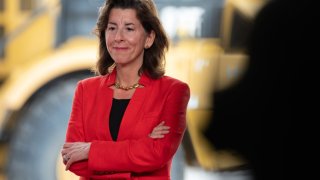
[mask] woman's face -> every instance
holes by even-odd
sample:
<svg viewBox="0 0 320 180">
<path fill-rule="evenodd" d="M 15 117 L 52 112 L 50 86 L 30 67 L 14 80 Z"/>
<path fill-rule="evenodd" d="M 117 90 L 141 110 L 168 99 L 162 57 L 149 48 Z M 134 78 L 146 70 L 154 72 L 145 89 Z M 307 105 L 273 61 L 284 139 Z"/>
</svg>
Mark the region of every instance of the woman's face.
<svg viewBox="0 0 320 180">
<path fill-rule="evenodd" d="M 144 29 L 141 23 L 136 16 L 136 11 L 133 9 L 127 9 L 113 8 L 110 13 L 107 27 L 105 31 L 106 43 L 108 51 L 115 62 L 119 65 L 126 65 L 131 64 L 142 65 L 143 60 L 144 48 L 147 48 L 151 46 L 154 40 L 154 32 L 147 34 Z"/>
</svg>

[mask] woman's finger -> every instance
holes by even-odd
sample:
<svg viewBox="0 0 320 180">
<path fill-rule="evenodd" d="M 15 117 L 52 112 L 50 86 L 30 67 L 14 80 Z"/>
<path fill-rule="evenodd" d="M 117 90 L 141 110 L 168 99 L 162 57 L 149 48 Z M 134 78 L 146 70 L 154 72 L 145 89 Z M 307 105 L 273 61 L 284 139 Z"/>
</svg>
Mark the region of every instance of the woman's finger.
<svg viewBox="0 0 320 180">
<path fill-rule="evenodd" d="M 61 154 L 62 156 L 68 153 L 70 150 L 66 149 L 62 149 L 61 152 Z"/>
<path fill-rule="evenodd" d="M 161 121 L 153 130 L 149 135 L 149 137 L 156 139 L 159 138 L 163 138 L 165 134 L 168 134 L 169 132 L 170 127 L 168 126 L 163 125 L 165 124 L 165 121 Z"/>
<path fill-rule="evenodd" d="M 161 121 L 156 127 L 161 126 L 165 124 L 165 121 Z"/>
<path fill-rule="evenodd" d="M 69 148 L 75 145 L 77 143 L 75 142 L 66 142 L 65 144 L 64 142 L 63 148 Z"/>
<path fill-rule="evenodd" d="M 151 133 L 153 134 L 165 134 L 169 133 L 169 130 L 158 130 L 160 131 L 155 131 Z"/>
<path fill-rule="evenodd" d="M 164 126 L 164 125 L 160 123 L 160 124 L 153 128 L 156 129 L 157 129 L 163 126 Z"/>
<path fill-rule="evenodd" d="M 163 134 L 163 132 L 169 131 L 167 130 L 162 130 L 160 131 L 155 131 L 150 134 Z"/>
<path fill-rule="evenodd" d="M 68 171 L 70 166 L 73 162 L 73 158 L 71 156 L 71 158 L 67 160 L 66 169 L 64 170 Z"/>
<path fill-rule="evenodd" d="M 164 130 L 160 131 L 152 132 L 149 136 L 153 138 L 160 138 L 158 137 L 163 138 L 164 136 L 164 135 L 169 133 L 169 130 Z"/>
<path fill-rule="evenodd" d="M 165 135 L 160 135 L 156 134 L 158 135 L 152 134 L 154 135 L 150 135 L 150 137 L 154 139 L 163 138 L 164 136 Z"/>
<path fill-rule="evenodd" d="M 73 144 L 69 146 L 68 147 L 68 148 L 63 147 L 62 151 L 61 149 L 61 154 L 64 155 L 74 151 L 74 150 L 78 149 L 78 145 L 74 143 L 75 144 Z"/>
<path fill-rule="evenodd" d="M 62 156 L 63 157 L 63 161 L 66 162 L 70 159 L 70 155 L 69 157 L 67 154 Z"/>
<path fill-rule="evenodd" d="M 158 131 L 161 130 L 159 131 L 163 130 L 167 130 L 171 128 L 168 126 L 160 126 L 158 128 L 157 126 L 154 130 Z"/>
</svg>

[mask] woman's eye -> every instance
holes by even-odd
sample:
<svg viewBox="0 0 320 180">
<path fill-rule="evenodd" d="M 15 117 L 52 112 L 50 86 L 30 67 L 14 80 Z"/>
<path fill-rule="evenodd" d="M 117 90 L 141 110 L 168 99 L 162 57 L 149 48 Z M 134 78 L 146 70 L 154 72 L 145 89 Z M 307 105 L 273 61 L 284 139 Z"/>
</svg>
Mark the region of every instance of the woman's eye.
<svg viewBox="0 0 320 180">
<path fill-rule="evenodd" d="M 128 31 L 134 31 L 134 29 L 132 28 L 127 28 Z"/>
<path fill-rule="evenodd" d="M 115 30 L 115 27 L 108 27 L 107 29 L 108 31 L 112 31 Z"/>
</svg>

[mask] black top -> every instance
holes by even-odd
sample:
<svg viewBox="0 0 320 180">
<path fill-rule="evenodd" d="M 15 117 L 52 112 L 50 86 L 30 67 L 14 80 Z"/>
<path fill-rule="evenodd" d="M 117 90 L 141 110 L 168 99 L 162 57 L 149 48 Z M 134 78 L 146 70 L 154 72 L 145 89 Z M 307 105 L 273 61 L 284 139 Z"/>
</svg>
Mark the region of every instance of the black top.
<svg viewBox="0 0 320 180">
<path fill-rule="evenodd" d="M 113 141 L 116 141 L 118 136 L 118 134 L 121 122 L 122 119 L 125 111 L 130 100 L 131 99 L 117 99 L 113 98 L 113 100 L 110 114 L 109 127 L 110 133 L 112 137 Z"/>
</svg>

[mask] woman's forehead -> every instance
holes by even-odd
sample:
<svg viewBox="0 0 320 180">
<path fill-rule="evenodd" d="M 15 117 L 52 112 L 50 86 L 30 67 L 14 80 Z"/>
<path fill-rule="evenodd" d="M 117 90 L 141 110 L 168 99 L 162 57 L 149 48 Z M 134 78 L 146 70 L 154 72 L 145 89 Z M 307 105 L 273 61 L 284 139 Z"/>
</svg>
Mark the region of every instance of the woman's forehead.
<svg viewBox="0 0 320 180">
<path fill-rule="evenodd" d="M 113 8 L 110 13 L 109 17 L 109 21 L 138 21 L 139 23 L 139 19 L 138 19 L 136 14 L 136 10 L 132 9 L 125 9 L 117 8 Z"/>
</svg>

